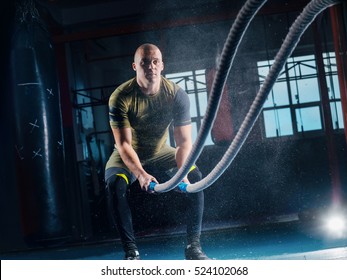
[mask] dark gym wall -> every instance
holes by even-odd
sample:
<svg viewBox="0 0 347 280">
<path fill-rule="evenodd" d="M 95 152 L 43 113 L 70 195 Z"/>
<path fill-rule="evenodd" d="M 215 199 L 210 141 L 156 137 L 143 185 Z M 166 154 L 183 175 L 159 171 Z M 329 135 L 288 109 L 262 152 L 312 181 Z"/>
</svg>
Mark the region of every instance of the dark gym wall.
<svg viewBox="0 0 347 280">
<path fill-rule="evenodd" d="M 14 25 L 13 21 L 15 13 L 14 1 L 5 1 L 1 10 L 1 36 L 3 39 L 1 55 L 1 72 L 3 76 L 1 84 L 0 113 L 0 125 L 2 132 L 0 139 L 0 226 L 0 250 L 20 249 L 25 247 L 20 227 L 20 222 L 18 196 L 16 185 L 16 180 L 14 172 L 13 143 L 13 129 L 14 125 L 13 120 L 14 111 L 10 104 L 11 95 L 10 86 L 10 63 L 11 41 Z"/>
</svg>

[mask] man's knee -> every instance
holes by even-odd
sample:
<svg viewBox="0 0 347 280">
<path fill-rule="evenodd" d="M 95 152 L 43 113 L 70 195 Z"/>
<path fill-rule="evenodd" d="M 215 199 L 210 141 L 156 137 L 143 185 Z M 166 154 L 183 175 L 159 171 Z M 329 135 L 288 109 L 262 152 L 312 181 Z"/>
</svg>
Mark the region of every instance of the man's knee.
<svg viewBox="0 0 347 280">
<path fill-rule="evenodd" d="M 188 179 L 191 184 L 199 182 L 202 178 L 202 174 L 198 168 L 198 167 L 195 166 L 195 168 L 191 170 L 188 174 Z M 202 191 L 198 191 L 200 192 L 192 193 L 188 193 L 188 197 L 189 197 L 193 200 L 194 200 L 197 205 L 203 205 L 204 203 L 204 192 Z"/>
<path fill-rule="evenodd" d="M 127 192 L 126 191 L 128 186 L 128 182 L 127 177 L 123 174 L 125 176 L 121 176 L 120 174 L 115 174 L 111 176 L 106 180 L 106 195 L 109 197 L 113 197 L 115 193 L 116 194 L 119 196 L 120 195 L 122 195 Z"/>
<path fill-rule="evenodd" d="M 195 183 L 201 180 L 202 178 L 202 174 L 197 166 L 195 166 L 188 174 L 188 179 L 190 183 Z"/>
</svg>

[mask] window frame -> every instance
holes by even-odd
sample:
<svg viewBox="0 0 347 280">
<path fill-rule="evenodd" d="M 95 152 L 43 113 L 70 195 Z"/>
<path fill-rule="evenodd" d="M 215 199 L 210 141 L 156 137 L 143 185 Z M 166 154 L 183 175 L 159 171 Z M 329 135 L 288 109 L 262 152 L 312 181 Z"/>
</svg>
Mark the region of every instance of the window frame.
<svg viewBox="0 0 347 280">
<path fill-rule="evenodd" d="M 320 136 L 324 134 L 323 112 L 322 107 L 316 62 L 316 56 L 314 55 L 309 55 L 290 57 L 285 64 L 274 86 L 279 83 L 286 82 L 287 88 L 288 104 L 277 105 L 274 101 L 272 107 L 265 103 L 263 109 L 261 116 L 261 123 L 262 139 L 282 138 L 298 138 Z M 334 107 L 334 115 L 332 112 L 332 116 L 334 131 L 339 131 L 344 129 L 340 114 L 341 110 L 341 98 L 339 94 L 339 89 L 338 85 L 334 86 L 334 76 L 337 76 L 337 70 L 336 66 L 335 53 L 331 52 L 323 53 L 324 67 L 329 70 L 325 72 L 328 86 L 328 90 L 333 92 L 333 97 L 329 94 L 330 107 Z M 276 114 L 277 110 L 289 109 L 292 131 L 292 133 L 283 135 L 277 134 L 275 135 L 267 133 L 265 113 L 272 111 Z M 297 88 L 297 93 L 299 102 L 295 102 L 293 96 L 291 82 L 302 81 L 306 79 L 313 79 L 313 78 L 317 79 L 318 97 L 319 97 L 317 101 L 300 102 L 300 98 L 304 93 Z M 304 120 L 297 117 L 298 110 L 310 108 L 314 108 L 315 107 L 319 107 L 320 127 L 321 128 L 317 129 L 302 130 L 300 124 L 304 122 Z M 271 67 L 273 61 L 269 60 L 262 61 L 258 61 L 257 65 L 259 86 L 261 86 L 265 80 L 265 76 L 261 75 L 265 71 L 259 71 L 260 68 Z M 313 68 L 312 64 L 307 63 L 313 61 L 315 68 L 315 73 L 305 74 L 301 66 L 304 65 Z M 295 75 L 290 75 L 290 71 L 295 70 L 296 66 L 300 72 Z M 274 95 L 273 88 L 268 96 Z M 277 125 L 275 129 L 280 129 Z M 309 59 L 306 57 L 313 57 Z M 276 119 L 273 123 L 278 121 Z"/>
</svg>

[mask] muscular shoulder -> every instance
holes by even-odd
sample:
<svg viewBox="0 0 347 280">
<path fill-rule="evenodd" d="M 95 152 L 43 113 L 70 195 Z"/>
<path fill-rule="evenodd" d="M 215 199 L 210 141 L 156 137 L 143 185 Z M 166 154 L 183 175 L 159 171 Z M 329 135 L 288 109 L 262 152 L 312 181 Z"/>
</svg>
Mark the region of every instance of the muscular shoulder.
<svg viewBox="0 0 347 280">
<path fill-rule="evenodd" d="M 136 80 L 137 79 L 133 78 L 125 82 L 116 88 L 115 90 L 111 95 L 109 101 L 110 104 L 112 104 L 119 98 L 126 98 L 126 96 L 128 96 L 135 90 Z"/>
<path fill-rule="evenodd" d="M 188 95 L 183 89 L 173 82 L 165 78 L 163 78 L 163 85 L 167 92 L 172 96 L 174 101 L 173 112 L 173 117 L 174 125 L 177 126 L 183 126 L 191 123 L 190 112 L 190 103 Z"/>
<path fill-rule="evenodd" d="M 162 85 L 164 90 L 168 93 L 173 96 L 177 95 L 176 94 L 180 89 L 180 88 L 177 84 L 170 80 L 164 77 L 162 77 Z"/>
<path fill-rule="evenodd" d="M 109 99 L 109 118 L 111 126 L 115 128 L 130 127 L 130 123 L 128 117 L 128 113 L 129 107 L 131 103 L 131 97 L 132 93 L 136 90 L 135 87 L 136 83 L 134 78 L 120 85 L 111 95 Z"/>
<path fill-rule="evenodd" d="M 136 78 L 133 78 L 129 80 L 120 85 L 115 91 L 116 92 L 129 93 L 133 91 L 135 87 L 136 83 Z"/>
</svg>

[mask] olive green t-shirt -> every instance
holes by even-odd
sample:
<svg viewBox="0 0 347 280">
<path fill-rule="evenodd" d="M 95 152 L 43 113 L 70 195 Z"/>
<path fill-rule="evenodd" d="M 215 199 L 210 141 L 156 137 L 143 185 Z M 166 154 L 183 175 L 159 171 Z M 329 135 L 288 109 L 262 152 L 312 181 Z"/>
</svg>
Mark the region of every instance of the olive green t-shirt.
<svg viewBox="0 0 347 280">
<path fill-rule="evenodd" d="M 162 76 L 161 79 L 161 85 L 158 93 L 151 95 L 146 95 L 140 90 L 135 77 L 119 86 L 111 95 L 109 101 L 109 112 L 110 124 L 112 128 L 131 128 L 132 134 L 132 146 L 137 153 L 141 161 L 155 156 L 166 144 L 168 134 L 168 130 L 171 123 L 175 126 L 183 126 L 191 123 L 189 99 L 187 93 L 176 84 Z M 119 166 L 116 162 L 121 160 L 115 145 L 115 150 L 110 159 L 107 167 Z"/>
</svg>

